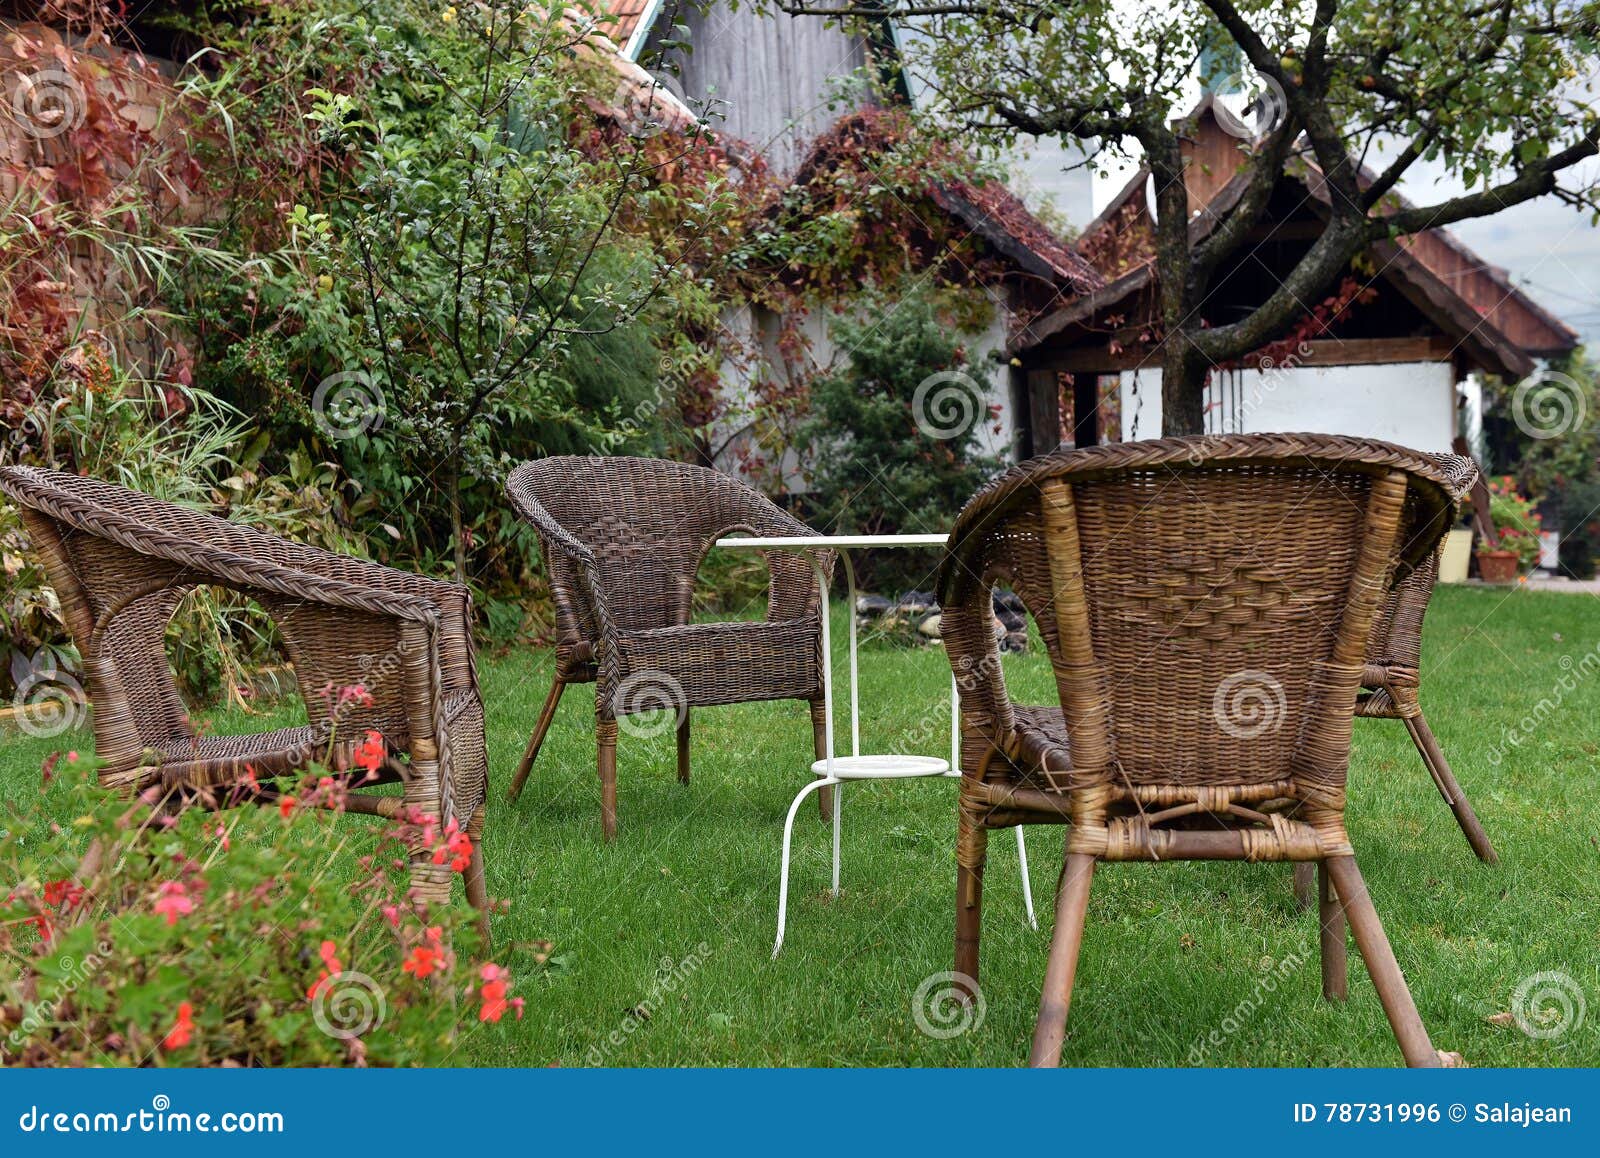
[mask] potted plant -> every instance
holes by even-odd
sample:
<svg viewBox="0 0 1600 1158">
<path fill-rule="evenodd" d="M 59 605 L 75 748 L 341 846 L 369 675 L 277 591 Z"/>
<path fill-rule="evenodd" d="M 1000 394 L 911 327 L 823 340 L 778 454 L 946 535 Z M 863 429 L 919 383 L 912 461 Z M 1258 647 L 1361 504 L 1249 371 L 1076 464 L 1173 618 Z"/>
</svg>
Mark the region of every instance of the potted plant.
<svg viewBox="0 0 1600 1158">
<path fill-rule="evenodd" d="M 1502 584 L 1515 582 L 1519 576 L 1533 567 L 1540 555 L 1540 516 L 1535 512 L 1533 502 L 1520 494 L 1510 476 L 1489 479 L 1490 503 L 1490 516 L 1498 537 L 1498 548 L 1477 551 L 1480 577 L 1486 582 Z"/>
</svg>

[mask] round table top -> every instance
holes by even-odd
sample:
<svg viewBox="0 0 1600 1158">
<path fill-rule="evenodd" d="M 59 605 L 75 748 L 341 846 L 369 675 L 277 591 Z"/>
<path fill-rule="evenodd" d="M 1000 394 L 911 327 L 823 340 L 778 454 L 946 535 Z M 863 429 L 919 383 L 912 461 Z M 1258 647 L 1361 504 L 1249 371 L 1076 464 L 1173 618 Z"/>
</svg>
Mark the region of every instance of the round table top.
<svg viewBox="0 0 1600 1158">
<path fill-rule="evenodd" d="M 941 776 L 951 771 L 949 762 L 938 757 L 892 754 L 863 755 L 855 756 L 835 755 L 831 762 L 831 775 L 838 780 L 906 778 Z M 812 766 L 813 773 L 820 776 L 830 774 L 829 760 L 816 760 Z"/>
<path fill-rule="evenodd" d="M 741 537 L 728 537 L 717 540 L 715 546 L 722 548 L 774 549 L 866 548 L 890 548 L 941 547 L 947 544 L 948 534 L 923 534 L 863 535 L 856 534 L 811 536 Z"/>
</svg>

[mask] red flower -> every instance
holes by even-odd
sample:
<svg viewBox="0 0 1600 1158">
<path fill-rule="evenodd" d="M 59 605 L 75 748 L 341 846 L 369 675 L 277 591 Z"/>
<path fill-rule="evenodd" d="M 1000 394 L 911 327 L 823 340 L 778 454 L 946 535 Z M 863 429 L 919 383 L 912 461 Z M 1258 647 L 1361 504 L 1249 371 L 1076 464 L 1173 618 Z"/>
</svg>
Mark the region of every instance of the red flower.
<svg viewBox="0 0 1600 1158">
<path fill-rule="evenodd" d="M 189 1001 L 179 1003 L 175 1024 L 162 1040 L 162 1048 L 170 1051 L 188 1045 L 192 1038 L 195 1027 L 193 1019 L 193 1006 Z"/>
<path fill-rule="evenodd" d="M 510 978 L 509 971 L 487 962 L 479 971 L 484 983 L 480 988 L 482 1004 L 479 1015 L 480 1021 L 499 1022 L 508 1008 L 515 1009 L 518 1020 L 522 1018 L 524 1002 L 521 998 L 507 999 L 506 995 Z"/>
<path fill-rule="evenodd" d="M 382 735 L 376 731 L 368 731 L 363 742 L 357 749 L 354 756 L 355 763 L 364 769 L 371 776 L 375 776 L 386 759 L 385 745 Z"/>
<path fill-rule="evenodd" d="M 460 830 L 458 823 L 453 818 L 446 826 L 446 843 L 434 852 L 433 863 L 442 865 L 448 858 L 452 872 L 464 872 L 470 864 L 473 850 L 471 839 L 465 832 Z"/>
<path fill-rule="evenodd" d="M 194 912 L 195 902 L 188 896 L 186 887 L 182 882 L 170 881 L 161 885 L 159 895 L 153 907 L 154 912 L 165 916 L 169 926 L 177 923 L 179 917 Z"/>
<path fill-rule="evenodd" d="M 85 889 L 68 878 L 47 882 L 44 887 L 44 899 L 47 904 L 60 906 L 65 912 L 80 902 L 85 893 Z"/>
<path fill-rule="evenodd" d="M 432 972 L 443 970 L 443 954 L 440 950 L 427 946 L 415 946 L 412 951 L 411 956 L 405 960 L 402 966 L 403 972 L 411 973 L 420 979 L 428 977 Z"/>
<path fill-rule="evenodd" d="M 319 948 L 319 956 L 324 966 L 317 979 L 307 991 L 308 1000 L 315 1000 L 331 982 L 334 977 L 343 971 L 342 966 L 336 955 L 337 947 L 333 941 L 324 939 Z"/>
<path fill-rule="evenodd" d="M 279 809 L 281 817 L 287 819 L 293 811 L 297 803 L 295 797 L 291 795 L 284 795 L 279 800 Z"/>
</svg>

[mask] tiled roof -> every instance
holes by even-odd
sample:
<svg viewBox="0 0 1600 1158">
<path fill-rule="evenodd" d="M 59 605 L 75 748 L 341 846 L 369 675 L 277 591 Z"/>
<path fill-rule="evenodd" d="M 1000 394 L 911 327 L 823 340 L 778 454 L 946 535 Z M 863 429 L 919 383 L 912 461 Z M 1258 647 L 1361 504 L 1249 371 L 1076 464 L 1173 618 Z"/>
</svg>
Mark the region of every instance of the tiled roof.
<svg viewBox="0 0 1600 1158">
<path fill-rule="evenodd" d="M 651 0 L 606 0 L 605 6 L 609 19 L 601 19 L 600 27 L 619 48 L 625 48 L 651 4 Z"/>
<path fill-rule="evenodd" d="M 1035 216 L 1017 196 L 1001 182 L 990 179 L 976 181 L 930 178 L 926 192 L 933 203 L 983 240 L 995 253 L 1016 267 L 1077 294 L 1090 293 L 1104 284 L 1094 268 Z M 905 130 L 905 119 L 890 109 L 868 108 L 847 113 L 816 138 L 792 179 L 798 185 L 806 184 L 828 170 L 841 141 L 850 140 L 856 149 L 871 152 L 886 152 L 894 146 L 896 135 Z M 960 154 L 946 155 L 945 160 L 961 161 Z"/>
<path fill-rule="evenodd" d="M 1486 263 L 1446 228 L 1435 228 L 1401 238 L 1395 243 L 1420 269 L 1438 280 L 1451 297 L 1451 304 L 1503 332 L 1516 345 L 1536 356 L 1546 356 L 1576 346 L 1579 337 L 1571 327 L 1532 299 L 1511 281 L 1505 270 Z M 1154 261 L 1155 236 L 1144 193 L 1150 172 L 1143 167 L 1106 208 L 1084 231 L 1073 248 L 1106 280 L 1115 280 Z M 1232 208 L 1242 176 L 1238 176 L 1222 184 L 1206 208 L 1213 211 L 1197 217 L 1203 234 Z M 1315 197 L 1321 185 L 1319 169 L 1308 160 L 1299 171 L 1285 174 L 1285 179 L 1303 181 Z M 1397 277 L 1405 272 L 1392 262 L 1385 267 Z M 1371 180 L 1370 174 L 1361 169 L 1360 180 Z M 1395 194 L 1400 204 L 1410 204 Z"/>
</svg>

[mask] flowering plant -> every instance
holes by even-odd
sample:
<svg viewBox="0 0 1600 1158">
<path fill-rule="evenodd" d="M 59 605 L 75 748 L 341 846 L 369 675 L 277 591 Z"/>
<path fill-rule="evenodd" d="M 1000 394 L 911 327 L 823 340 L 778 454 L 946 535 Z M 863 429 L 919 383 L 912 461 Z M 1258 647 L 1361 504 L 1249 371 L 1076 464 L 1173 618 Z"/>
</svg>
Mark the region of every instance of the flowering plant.
<svg viewBox="0 0 1600 1158">
<path fill-rule="evenodd" d="M 1491 477 L 1488 483 L 1490 495 L 1490 515 L 1498 536 L 1500 549 L 1517 552 L 1520 570 L 1526 571 L 1536 564 L 1540 556 L 1540 544 L 1541 518 L 1534 508 L 1534 502 L 1519 493 L 1511 476 Z"/>
<path fill-rule="evenodd" d="M 433 847 L 439 863 L 466 864 L 470 840 L 432 817 L 407 817 L 375 835 L 369 819 L 342 817 L 342 787 L 330 777 L 313 775 L 279 799 L 281 807 L 188 808 L 156 788 L 131 801 L 94 788 L 90 763 L 73 755 L 47 762 L 41 801 L 27 814 L 8 804 L 0 815 L 0 955 L 16 966 L 0 971 L 0 1065 L 439 1065 L 453 1058 L 466 1034 L 523 1011 L 507 970 L 482 960 L 472 912 L 460 903 L 429 907 L 407 896 L 409 847 Z"/>
</svg>

